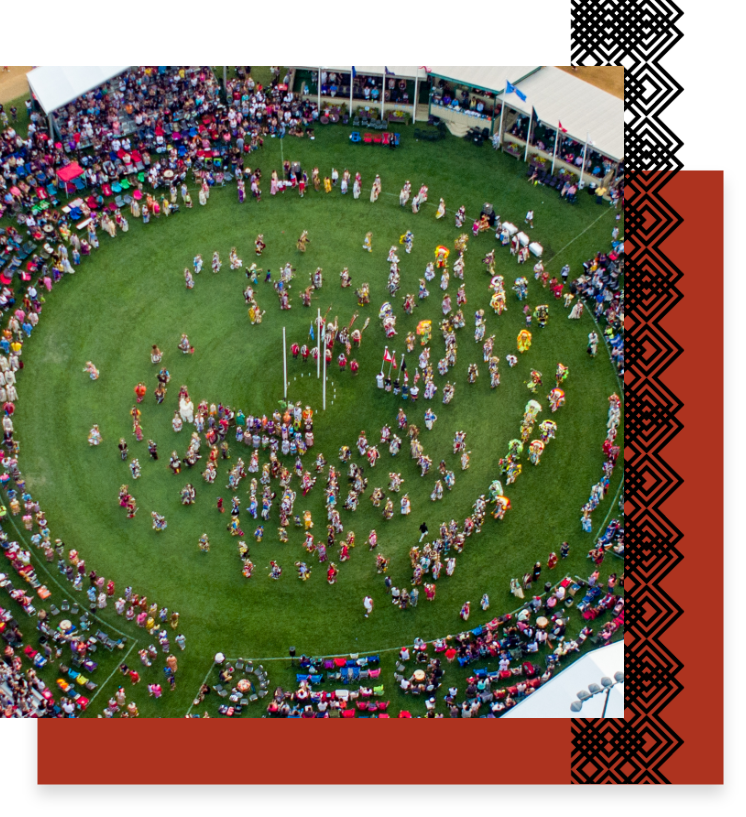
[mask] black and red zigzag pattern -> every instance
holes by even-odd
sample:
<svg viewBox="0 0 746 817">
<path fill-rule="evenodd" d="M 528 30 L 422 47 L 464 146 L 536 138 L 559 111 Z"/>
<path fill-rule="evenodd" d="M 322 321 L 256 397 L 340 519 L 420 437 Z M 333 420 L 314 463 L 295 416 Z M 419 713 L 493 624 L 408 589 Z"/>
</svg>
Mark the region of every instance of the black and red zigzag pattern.
<svg viewBox="0 0 746 817">
<path fill-rule="evenodd" d="M 572 64 L 625 66 L 625 296 L 627 301 L 625 343 L 625 578 L 625 719 L 573 719 L 572 779 L 574 783 L 667 783 L 662 767 L 683 742 L 665 721 L 665 708 L 682 688 L 677 678 L 683 663 L 663 645 L 660 638 L 683 611 L 660 584 L 683 557 L 676 547 L 682 534 L 660 508 L 682 481 L 666 462 L 662 451 L 682 427 L 677 416 L 682 404 L 661 381 L 661 375 L 683 350 L 660 326 L 660 321 L 682 298 L 676 286 L 681 274 L 661 250 L 661 243 L 681 224 L 681 217 L 666 203 L 661 190 L 682 165 L 675 155 L 682 144 L 658 116 L 682 90 L 658 62 L 682 36 L 676 25 L 683 13 L 669 0 L 572 0 Z"/>
</svg>

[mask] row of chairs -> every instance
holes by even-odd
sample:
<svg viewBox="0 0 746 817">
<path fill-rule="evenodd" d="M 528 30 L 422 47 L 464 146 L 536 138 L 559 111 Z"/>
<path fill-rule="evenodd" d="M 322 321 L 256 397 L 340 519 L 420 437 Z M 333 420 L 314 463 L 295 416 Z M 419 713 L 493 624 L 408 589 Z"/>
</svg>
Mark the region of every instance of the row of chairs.
<svg viewBox="0 0 746 817">
<path fill-rule="evenodd" d="M 380 119 L 361 116 L 355 116 L 353 119 L 353 127 L 361 127 L 365 128 L 368 127 L 375 130 L 388 130 L 388 121 Z"/>
<path fill-rule="evenodd" d="M 419 141 L 438 141 L 444 138 L 444 133 L 440 130 L 424 130 L 416 127 L 415 132 L 415 139 Z"/>
<path fill-rule="evenodd" d="M 359 131 L 353 131 L 350 136 L 350 141 L 354 143 L 374 144 L 392 147 L 398 147 L 400 144 L 400 134 L 393 132 L 386 132 L 382 134 L 373 134 L 366 132 L 361 135 Z"/>
</svg>

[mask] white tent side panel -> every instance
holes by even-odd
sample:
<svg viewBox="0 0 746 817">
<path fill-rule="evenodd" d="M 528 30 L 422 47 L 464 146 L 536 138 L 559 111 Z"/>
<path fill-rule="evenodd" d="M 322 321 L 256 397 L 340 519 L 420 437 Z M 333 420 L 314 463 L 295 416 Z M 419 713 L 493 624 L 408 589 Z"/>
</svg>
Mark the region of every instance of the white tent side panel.
<svg viewBox="0 0 746 817">
<path fill-rule="evenodd" d="M 540 66 L 484 66 L 434 67 L 428 66 L 428 70 L 432 74 L 450 81 L 499 93 L 504 92 L 507 81 L 515 84 L 524 78 L 539 70 Z"/>
<path fill-rule="evenodd" d="M 577 699 L 577 692 L 586 688 L 592 683 L 599 684 L 602 676 L 613 678 L 615 672 L 624 672 L 624 642 L 622 640 L 588 653 L 560 672 L 505 714 L 503 718 L 569 718 L 573 717 L 598 718 L 602 715 L 606 694 L 598 694 L 584 704 L 581 712 L 576 715 L 570 708 L 570 704 Z M 605 717 L 624 718 L 624 684 L 617 684 L 611 691 Z"/>
<path fill-rule="evenodd" d="M 127 70 L 130 66 L 44 66 L 33 69 L 27 76 L 30 87 L 44 112 L 49 114 Z"/>
</svg>

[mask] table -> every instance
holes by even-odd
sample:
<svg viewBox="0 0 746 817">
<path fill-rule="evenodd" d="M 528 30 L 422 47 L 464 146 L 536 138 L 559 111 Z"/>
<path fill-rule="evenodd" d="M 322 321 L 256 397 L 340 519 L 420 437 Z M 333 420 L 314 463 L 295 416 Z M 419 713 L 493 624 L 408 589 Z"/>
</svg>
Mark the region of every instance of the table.
<svg viewBox="0 0 746 817">
<path fill-rule="evenodd" d="M 414 680 L 418 682 L 423 682 L 425 679 L 425 672 L 422 670 L 416 670 L 413 674 Z"/>
<path fill-rule="evenodd" d="M 62 620 L 58 625 L 60 630 L 64 632 L 66 632 L 72 628 L 72 623 L 68 620 Z"/>
<path fill-rule="evenodd" d="M 537 617 L 536 624 L 539 629 L 544 629 L 548 626 L 549 622 L 547 618 L 543 616 Z"/>
<path fill-rule="evenodd" d="M 173 171 L 169 169 L 164 171 L 163 175 L 165 179 L 171 181 L 174 177 L 174 171 Z"/>
</svg>

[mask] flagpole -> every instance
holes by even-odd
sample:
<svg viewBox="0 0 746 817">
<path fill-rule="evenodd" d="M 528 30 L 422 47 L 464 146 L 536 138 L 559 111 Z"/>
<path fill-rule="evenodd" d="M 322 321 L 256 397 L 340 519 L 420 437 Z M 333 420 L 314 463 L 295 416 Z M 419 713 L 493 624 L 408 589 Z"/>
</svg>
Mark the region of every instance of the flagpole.
<svg viewBox="0 0 746 817">
<path fill-rule="evenodd" d="M 320 377 L 321 371 L 320 367 L 321 347 L 321 323 L 320 308 L 318 309 L 317 326 L 317 379 L 321 378 Z"/>
<path fill-rule="evenodd" d="M 501 110 L 499 128 L 499 140 L 502 149 L 503 139 L 503 121 L 505 105 L 505 100 L 507 96 L 507 82 L 504 96 L 501 102 Z"/>
<path fill-rule="evenodd" d="M 526 142 L 526 147 L 524 157 L 524 162 L 526 162 L 528 157 L 529 144 L 530 142 L 531 128 L 533 121 L 533 107 L 532 109 L 532 113 L 529 118 Z"/>
<path fill-rule="evenodd" d="M 583 178 L 585 165 L 587 148 L 588 147 L 589 133 L 587 136 L 583 152 L 581 169 L 580 178 L 580 185 L 584 184 L 583 183 Z"/>
<path fill-rule="evenodd" d="M 384 118 L 384 101 L 385 97 L 386 75 L 386 68 L 384 67 L 382 82 L 381 97 L 381 120 L 385 119 Z"/>
<path fill-rule="evenodd" d="M 556 132 L 552 163 L 551 172 L 552 176 L 554 174 L 555 166 L 559 136 L 559 127 L 557 127 Z"/>
<path fill-rule="evenodd" d="M 389 371 L 387 377 L 391 378 L 390 377 L 394 361 L 395 361 L 395 349 L 392 353 Z"/>
<path fill-rule="evenodd" d="M 383 374 L 384 365 L 387 353 L 388 353 L 388 347 L 386 346 L 385 348 L 384 357 L 382 361 L 381 370 L 381 374 Z"/>
<path fill-rule="evenodd" d="M 318 69 L 318 82 L 317 86 L 318 102 L 318 107 L 319 117 L 321 114 L 321 77 L 322 69 L 320 66 Z"/>
<path fill-rule="evenodd" d="M 351 120 L 353 116 L 353 96 L 354 74 L 354 67 L 351 66 L 350 81 L 350 98 L 349 96 L 350 101 L 349 103 L 350 107 L 349 114 Z"/>
<path fill-rule="evenodd" d="M 287 400 L 287 367 L 286 344 L 286 329 L 283 325 L 283 370 L 284 392 L 284 399 Z"/>
<path fill-rule="evenodd" d="M 327 375 L 326 352 L 326 332 L 324 332 L 323 353 L 323 375 L 322 398 L 322 405 L 324 411 L 326 408 L 326 379 Z"/>
</svg>

